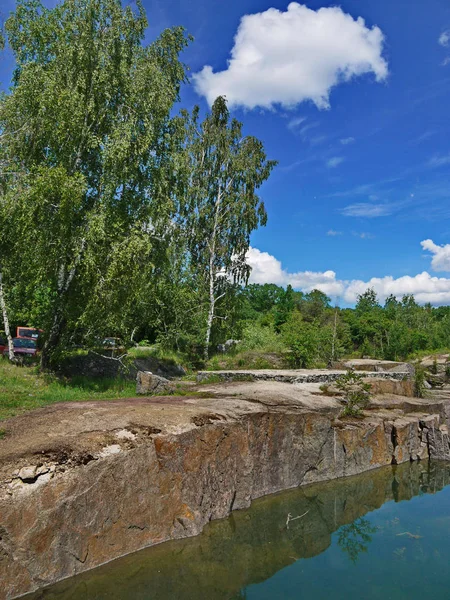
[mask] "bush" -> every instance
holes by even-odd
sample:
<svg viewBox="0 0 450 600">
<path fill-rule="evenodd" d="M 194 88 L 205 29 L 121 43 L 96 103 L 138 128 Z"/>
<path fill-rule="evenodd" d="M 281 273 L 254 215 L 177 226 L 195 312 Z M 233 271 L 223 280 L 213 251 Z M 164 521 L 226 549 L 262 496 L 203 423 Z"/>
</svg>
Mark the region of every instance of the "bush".
<svg viewBox="0 0 450 600">
<path fill-rule="evenodd" d="M 285 351 L 286 347 L 281 336 L 275 332 L 272 326 L 264 326 L 257 323 L 250 323 L 244 328 L 241 342 L 238 347 L 239 352 L 253 350 L 257 350 L 263 353 L 279 352 L 281 353 Z"/>
<path fill-rule="evenodd" d="M 336 380 L 336 386 L 344 395 L 344 401 L 346 404 L 342 415 L 351 416 L 360 416 L 362 409 L 366 407 L 369 401 L 371 387 L 369 383 L 364 382 L 362 375 L 355 372 L 354 369 L 349 369 L 347 372 Z"/>
<path fill-rule="evenodd" d="M 282 327 L 282 334 L 284 342 L 289 348 L 290 352 L 287 358 L 288 362 L 295 368 L 306 368 L 311 366 L 317 357 L 318 339 L 318 328 L 311 324 L 303 321 L 302 316 L 297 310 L 289 315 L 288 321 Z"/>
</svg>

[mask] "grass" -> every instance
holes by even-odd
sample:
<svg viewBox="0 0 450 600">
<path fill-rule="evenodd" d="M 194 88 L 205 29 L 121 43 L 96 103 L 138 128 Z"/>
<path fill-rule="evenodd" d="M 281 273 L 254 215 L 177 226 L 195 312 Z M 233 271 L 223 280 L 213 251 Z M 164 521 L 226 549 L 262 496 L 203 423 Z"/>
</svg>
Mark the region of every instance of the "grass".
<svg viewBox="0 0 450 600">
<path fill-rule="evenodd" d="M 158 360 L 174 365 L 181 365 L 188 371 L 192 370 L 192 364 L 188 357 L 183 353 L 165 349 L 160 347 L 160 345 L 156 344 L 155 345 L 146 347 L 138 346 L 128 349 L 127 351 L 129 359 L 148 359 L 152 358 Z"/>
<path fill-rule="evenodd" d="M 135 395 L 135 382 L 119 379 L 91 379 L 79 376 L 68 380 L 63 380 L 47 375 L 40 374 L 35 367 L 22 367 L 12 364 L 6 359 L 0 359 L 0 421 L 26 411 L 59 402 L 72 402 L 92 400 L 111 400 Z"/>
<path fill-rule="evenodd" d="M 213 356 L 208 362 L 205 370 L 229 370 L 252 369 L 273 369 L 286 368 L 286 363 L 285 356 L 280 353 L 271 353 L 256 351 L 239 351 L 241 352 Z"/>
</svg>

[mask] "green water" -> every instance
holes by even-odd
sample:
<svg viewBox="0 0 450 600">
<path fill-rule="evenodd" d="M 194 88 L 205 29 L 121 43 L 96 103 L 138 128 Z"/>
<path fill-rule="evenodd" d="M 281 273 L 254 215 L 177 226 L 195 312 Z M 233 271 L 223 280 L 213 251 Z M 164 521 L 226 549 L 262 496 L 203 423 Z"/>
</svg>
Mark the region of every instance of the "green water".
<svg viewBox="0 0 450 600">
<path fill-rule="evenodd" d="M 354 477 L 306 487 L 258 500 L 247 511 L 236 511 L 230 518 L 210 524 L 201 535 L 195 538 L 171 542 L 136 553 L 28 596 L 27 600 L 145 600 L 329 600 L 334 599 L 357 600 L 450 599 L 450 463 L 422 463 L 386 468 Z M 288 514 L 295 518 L 286 526 Z"/>
</svg>

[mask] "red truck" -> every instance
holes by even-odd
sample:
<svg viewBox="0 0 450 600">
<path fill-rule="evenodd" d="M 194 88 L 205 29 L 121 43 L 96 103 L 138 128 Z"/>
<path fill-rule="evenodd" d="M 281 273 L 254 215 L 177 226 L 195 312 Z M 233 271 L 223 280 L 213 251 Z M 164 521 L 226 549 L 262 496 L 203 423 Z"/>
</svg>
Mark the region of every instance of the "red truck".
<svg viewBox="0 0 450 600">
<path fill-rule="evenodd" d="M 20 338 L 16 337 L 11 341 L 13 341 L 14 351 L 14 355 L 18 357 L 31 356 L 31 357 L 36 356 L 38 351 L 37 344 L 36 340 L 31 339 L 27 338 Z M 7 357 L 9 354 L 9 350 L 7 344 L 6 347 L 3 351 L 3 355 Z"/>
<path fill-rule="evenodd" d="M 34 357 L 38 352 L 37 342 L 43 331 L 35 328 L 19 326 L 16 330 L 16 336 L 13 340 L 14 351 L 14 355 L 20 357 L 29 356 Z M 9 354 L 9 350 L 7 341 L 4 337 L 0 337 L 0 353 L 7 357 Z"/>
</svg>

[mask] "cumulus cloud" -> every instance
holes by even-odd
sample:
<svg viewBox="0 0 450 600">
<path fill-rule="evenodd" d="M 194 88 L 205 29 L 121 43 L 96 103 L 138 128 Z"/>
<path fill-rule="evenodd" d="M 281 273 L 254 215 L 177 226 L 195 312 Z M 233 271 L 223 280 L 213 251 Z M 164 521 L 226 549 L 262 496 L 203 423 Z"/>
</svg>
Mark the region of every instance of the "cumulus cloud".
<svg viewBox="0 0 450 600">
<path fill-rule="evenodd" d="M 406 276 L 395 278 L 391 276 L 387 276 L 380 278 L 372 278 L 368 281 L 355 280 L 347 283 L 344 294 L 345 301 L 349 303 L 355 303 L 359 294 L 363 293 L 369 288 L 373 288 L 376 292 L 380 300 L 383 301 L 391 294 L 399 298 L 407 294 L 412 294 L 418 303 L 422 304 L 429 303 L 436 305 L 446 305 L 450 304 L 450 279 L 431 276 L 428 272 L 425 271 L 414 276 Z"/>
<path fill-rule="evenodd" d="M 292 273 L 283 268 L 282 263 L 272 255 L 255 248 L 250 248 L 247 257 L 247 262 L 252 268 L 250 283 L 272 283 L 282 286 L 291 285 L 296 289 L 309 293 L 313 289 L 318 289 L 330 296 L 343 299 L 347 303 L 352 304 L 356 302 L 359 295 L 363 293 L 369 288 L 374 288 L 380 301 L 384 302 L 387 297 L 392 294 L 399 299 L 406 294 L 412 294 L 419 304 L 430 303 L 434 305 L 450 305 L 450 278 L 441 278 L 431 275 L 425 271 L 414 276 L 404 276 L 396 278 L 390 276 L 374 277 L 367 281 L 359 280 L 344 280 L 338 279 L 335 272 L 330 270 L 322 272 L 302 271 Z M 437 246 L 430 240 L 425 240 L 421 246 L 435 254 L 433 261 L 439 256 L 437 264 L 432 265 L 435 270 L 450 270 L 450 245 L 442 246 Z"/>
<path fill-rule="evenodd" d="M 449 46 L 450 40 L 450 30 L 445 30 L 447 31 L 442 32 L 439 38 L 438 39 L 438 43 L 442 46 L 446 47 Z"/>
<path fill-rule="evenodd" d="M 346 138 L 340 139 L 340 143 L 343 145 L 347 145 L 351 144 L 355 142 L 355 138 L 353 137 L 348 137 Z"/>
<path fill-rule="evenodd" d="M 434 243 L 430 238 L 421 242 L 422 248 L 432 253 L 433 257 L 431 263 L 432 269 L 436 272 L 450 272 L 450 244 L 442 245 L 438 245 Z"/>
<path fill-rule="evenodd" d="M 335 168 L 341 164 L 344 160 L 344 158 L 342 157 L 336 156 L 338 157 L 333 157 L 328 160 L 326 164 L 328 168 Z"/>
<path fill-rule="evenodd" d="M 343 232 L 331 229 L 327 232 L 327 236 L 333 236 L 331 237 L 338 236 L 342 235 Z"/>
<path fill-rule="evenodd" d="M 387 204 L 356 203 L 355 203 L 342 208 L 341 212 L 344 216 L 355 217 L 374 218 L 386 216 L 390 215 L 394 210 L 392 206 Z"/>
<path fill-rule="evenodd" d="M 226 95 L 230 106 L 257 107 L 270 108 L 278 104 L 290 108 L 304 101 L 313 101 L 319 109 L 329 108 L 329 96 L 332 88 L 338 84 L 372 72 L 378 82 L 385 80 L 388 74 L 388 65 L 382 55 L 384 39 L 382 31 L 376 26 L 369 28 L 361 17 L 355 19 L 338 7 L 321 8 L 316 11 L 292 1 L 285 12 L 272 8 L 260 13 L 246 15 L 242 18 L 235 37 L 230 59 L 225 70 L 216 72 L 208 65 L 193 76 L 196 91 L 207 98 L 210 105 L 218 95 Z"/>
<path fill-rule="evenodd" d="M 281 262 L 273 256 L 268 253 L 255 248 L 249 248 L 247 255 L 247 262 L 252 268 L 250 279 L 250 283 L 273 283 L 281 286 L 285 286 L 289 284 L 293 287 L 308 292 L 314 289 L 319 289 L 328 295 L 337 296 L 343 295 L 344 287 L 342 283 L 336 280 L 336 273 L 330 270 L 324 272 L 302 271 L 291 273 L 282 268 Z"/>
</svg>

